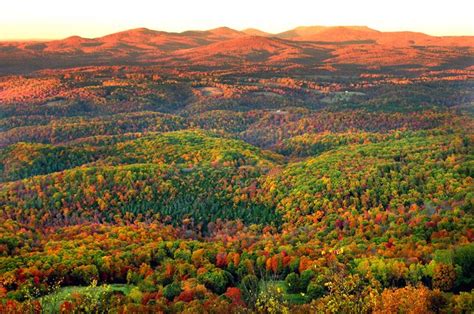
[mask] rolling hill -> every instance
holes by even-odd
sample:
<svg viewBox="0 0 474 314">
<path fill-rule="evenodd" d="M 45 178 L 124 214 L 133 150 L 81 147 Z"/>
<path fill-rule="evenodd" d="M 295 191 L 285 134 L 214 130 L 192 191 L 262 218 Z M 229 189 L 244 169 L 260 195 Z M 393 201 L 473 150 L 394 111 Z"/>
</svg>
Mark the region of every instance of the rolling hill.
<svg viewBox="0 0 474 314">
<path fill-rule="evenodd" d="M 75 36 L 60 40 L 45 42 L 8 42 L 0 43 L 0 65 L 2 73 L 28 72 L 35 69 L 68 67 L 90 65 L 133 64 L 158 64 L 164 66 L 189 66 L 189 61 L 208 66 L 221 66 L 217 63 L 232 63 L 237 59 L 260 64 L 287 66 L 289 61 L 299 69 L 329 66 L 336 67 L 350 63 L 363 67 L 371 67 L 376 63 L 385 66 L 409 65 L 413 67 L 420 66 L 426 68 L 444 65 L 459 68 L 472 64 L 474 44 L 474 37 L 437 37 L 415 32 L 382 32 L 363 26 L 339 26 L 335 27 L 311 26 L 298 28 L 277 34 L 270 34 L 254 29 L 239 31 L 226 27 L 222 27 L 205 31 L 187 31 L 180 33 L 174 33 L 150 30 L 145 28 L 133 29 L 97 38 L 84 38 Z M 205 61 L 211 57 L 216 57 L 214 64 Z M 324 58 L 314 50 L 327 52 Z"/>
</svg>

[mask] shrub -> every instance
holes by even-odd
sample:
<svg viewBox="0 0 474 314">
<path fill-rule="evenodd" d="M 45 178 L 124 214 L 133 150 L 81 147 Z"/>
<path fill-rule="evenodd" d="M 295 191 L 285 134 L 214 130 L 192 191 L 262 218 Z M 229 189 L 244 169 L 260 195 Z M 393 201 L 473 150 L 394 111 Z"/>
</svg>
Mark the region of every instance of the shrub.
<svg viewBox="0 0 474 314">
<path fill-rule="evenodd" d="M 75 268 L 72 273 L 73 278 L 80 284 L 84 284 L 88 285 L 98 278 L 98 270 L 96 266 L 94 265 L 83 265 Z"/>
<path fill-rule="evenodd" d="M 471 290 L 474 286 L 474 276 L 471 274 L 474 274 L 474 243 L 458 248 L 454 252 L 454 263 L 460 266 L 461 270 L 460 276 L 457 279 L 456 283 L 459 289 L 464 290 Z"/>
<path fill-rule="evenodd" d="M 223 294 L 226 290 L 229 281 L 225 271 L 219 270 L 215 270 L 215 271 L 204 273 L 206 274 L 201 275 L 199 279 L 206 287 L 207 288 L 211 290 L 217 294 Z"/>
<path fill-rule="evenodd" d="M 324 286 L 323 287 L 320 283 L 313 281 L 308 285 L 307 290 L 307 294 L 309 298 L 313 299 L 317 299 L 324 296 L 326 294 L 326 290 Z"/>
<path fill-rule="evenodd" d="M 265 282 L 262 286 L 259 292 L 258 297 L 256 301 L 256 308 L 258 313 L 263 313 L 286 314 L 290 312 L 288 305 L 284 297 L 284 293 L 281 288 L 276 285 L 272 282 Z"/>
<path fill-rule="evenodd" d="M 288 291 L 291 293 L 297 293 L 302 291 L 300 277 L 298 274 L 292 272 L 286 276 L 285 281 L 288 287 Z"/>
<path fill-rule="evenodd" d="M 458 295 L 454 295 L 452 299 L 451 298 L 451 303 L 450 307 L 453 309 L 454 313 L 470 313 L 474 307 L 474 289 L 470 292 L 462 292 Z"/>
<path fill-rule="evenodd" d="M 448 291 L 452 289 L 454 285 L 456 278 L 456 273 L 455 269 L 453 265 L 443 264 L 437 264 L 434 270 L 433 276 L 432 280 L 433 280 L 433 289 L 439 289 L 443 291 Z"/>
<path fill-rule="evenodd" d="M 246 275 L 242 280 L 240 285 L 243 296 L 243 298 L 245 302 L 248 306 L 253 308 L 255 304 L 258 295 L 259 287 L 259 282 L 258 278 L 254 275 Z"/>
<path fill-rule="evenodd" d="M 137 287 L 136 287 L 132 289 L 128 295 L 128 296 L 133 302 L 134 303 L 140 304 L 142 302 L 143 294 Z"/>
<path fill-rule="evenodd" d="M 181 287 L 179 283 L 174 282 L 164 287 L 163 292 L 163 296 L 167 298 L 170 302 L 171 301 L 177 296 L 180 295 L 181 291 L 182 291 Z"/>
<path fill-rule="evenodd" d="M 397 289 L 386 289 L 381 293 L 380 301 L 377 305 L 374 313 L 428 313 L 430 305 L 430 290 L 421 284 L 417 287 L 409 286 Z"/>
</svg>

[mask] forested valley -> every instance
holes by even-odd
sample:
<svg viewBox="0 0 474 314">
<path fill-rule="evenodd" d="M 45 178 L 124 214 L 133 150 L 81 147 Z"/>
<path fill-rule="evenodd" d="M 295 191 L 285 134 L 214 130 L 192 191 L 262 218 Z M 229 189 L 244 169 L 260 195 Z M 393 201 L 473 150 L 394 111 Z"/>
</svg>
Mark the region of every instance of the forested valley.
<svg viewBox="0 0 474 314">
<path fill-rule="evenodd" d="M 81 65 L 71 68 L 42 69 L 22 74 L 11 73 L 0 77 L 0 313 L 415 313 L 471 313 L 474 309 L 474 85 L 472 67 L 460 65 L 460 60 L 430 65 L 395 66 L 350 66 L 340 60 L 323 70 L 286 63 L 282 67 L 260 62 L 236 66 L 232 58 L 222 66 L 196 64 L 171 66 L 155 65 Z"/>
</svg>

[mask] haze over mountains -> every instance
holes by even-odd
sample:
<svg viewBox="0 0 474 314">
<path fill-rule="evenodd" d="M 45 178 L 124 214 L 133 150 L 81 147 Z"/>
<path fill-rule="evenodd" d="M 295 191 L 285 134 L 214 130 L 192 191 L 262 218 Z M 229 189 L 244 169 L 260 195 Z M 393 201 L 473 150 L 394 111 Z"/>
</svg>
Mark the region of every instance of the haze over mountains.
<svg viewBox="0 0 474 314">
<path fill-rule="evenodd" d="M 0 74 L 23 73 L 38 69 L 82 66 L 90 65 L 137 64 L 160 64 L 164 66 L 197 68 L 204 66 L 219 69 L 256 65 L 276 67 L 280 70 L 312 70 L 319 68 L 334 70 L 348 65 L 365 68 L 377 68 L 385 66 L 404 66 L 411 69 L 434 68 L 447 65 L 451 68 L 465 68 L 473 64 L 474 36 L 450 37 L 437 37 L 415 32 L 382 32 L 363 26 L 341 26 L 335 27 L 312 26 L 297 28 L 277 34 L 269 34 L 256 29 L 248 29 L 239 31 L 224 27 L 203 31 L 187 31 L 180 33 L 157 31 L 144 28 L 133 29 L 93 39 L 74 36 L 61 40 L 42 42 L 0 42 Z"/>
</svg>

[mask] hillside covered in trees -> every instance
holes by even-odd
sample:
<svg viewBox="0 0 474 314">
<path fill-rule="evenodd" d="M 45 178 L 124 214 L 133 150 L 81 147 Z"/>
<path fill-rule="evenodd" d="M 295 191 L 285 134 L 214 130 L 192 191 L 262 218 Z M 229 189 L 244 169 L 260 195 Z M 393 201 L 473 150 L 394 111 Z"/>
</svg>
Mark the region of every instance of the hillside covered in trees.
<svg viewBox="0 0 474 314">
<path fill-rule="evenodd" d="M 343 36 L 339 42 L 326 42 L 339 29 L 297 30 L 272 36 L 251 36 L 223 28 L 201 33 L 159 35 L 167 42 L 158 42 L 153 32 L 141 29 L 92 40 L 71 39 L 41 44 L 46 53 L 17 44 L 19 60 L 2 60 L 16 70 L 0 77 L 0 313 L 471 313 L 474 309 L 474 133 L 472 46 L 468 39 L 434 39 L 418 35 L 410 45 L 403 36 L 364 29 L 345 30 L 344 36 L 366 36 L 355 42 Z M 103 62 L 121 42 L 144 50 L 143 58 L 157 57 L 162 64 L 128 64 L 128 59 L 112 59 L 116 64 L 110 65 Z M 16 75 L 18 63 L 26 57 L 34 71 L 51 61 L 50 68 Z M 53 63 L 55 55 L 79 44 L 77 65 L 70 56 Z M 417 64 L 410 57 L 413 49 L 425 61 L 436 55 L 430 64 Z M 307 63 L 318 54 L 328 58 L 324 66 Z M 399 58 L 382 57 L 379 52 L 398 51 Z M 167 55 L 161 49 L 166 44 L 180 48 Z M 98 58 L 96 64 L 89 64 L 88 54 Z M 357 66 L 347 65 L 346 60 L 361 61 Z M 449 47 L 444 58 L 438 47 Z"/>
</svg>

